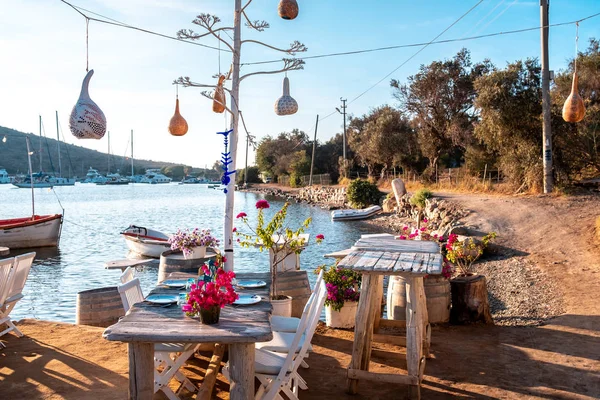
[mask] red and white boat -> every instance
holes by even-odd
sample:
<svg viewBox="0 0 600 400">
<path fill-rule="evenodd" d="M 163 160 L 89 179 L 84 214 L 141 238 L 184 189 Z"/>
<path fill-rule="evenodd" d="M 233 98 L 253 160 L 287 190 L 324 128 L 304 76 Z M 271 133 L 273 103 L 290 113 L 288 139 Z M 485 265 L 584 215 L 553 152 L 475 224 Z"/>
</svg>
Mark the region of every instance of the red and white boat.
<svg viewBox="0 0 600 400">
<path fill-rule="evenodd" d="M 31 217 L 0 220 L 0 246 L 12 249 L 40 247 L 56 247 L 59 243 L 63 218 L 61 214 L 55 214 L 53 215 L 35 215 Z"/>
<path fill-rule="evenodd" d="M 143 256 L 155 258 L 160 258 L 162 252 L 170 250 L 170 245 L 168 242 L 169 236 L 159 231 L 133 225 L 131 225 L 121 233 L 125 239 L 128 247 L 132 252 Z"/>
</svg>

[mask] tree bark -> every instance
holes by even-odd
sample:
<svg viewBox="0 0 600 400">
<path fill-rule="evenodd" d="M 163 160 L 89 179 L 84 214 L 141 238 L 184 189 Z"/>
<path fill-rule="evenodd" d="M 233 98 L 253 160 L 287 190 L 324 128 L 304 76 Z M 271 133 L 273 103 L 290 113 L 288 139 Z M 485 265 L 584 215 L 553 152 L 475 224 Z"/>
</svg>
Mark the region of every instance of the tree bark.
<svg viewBox="0 0 600 400">
<path fill-rule="evenodd" d="M 475 276 L 458 277 L 451 280 L 451 288 L 452 306 L 450 316 L 450 323 L 455 324 L 465 324 L 477 322 L 482 322 L 488 324 L 493 324 L 488 301 L 488 295 L 485 276 L 481 275 L 473 275 Z"/>
</svg>

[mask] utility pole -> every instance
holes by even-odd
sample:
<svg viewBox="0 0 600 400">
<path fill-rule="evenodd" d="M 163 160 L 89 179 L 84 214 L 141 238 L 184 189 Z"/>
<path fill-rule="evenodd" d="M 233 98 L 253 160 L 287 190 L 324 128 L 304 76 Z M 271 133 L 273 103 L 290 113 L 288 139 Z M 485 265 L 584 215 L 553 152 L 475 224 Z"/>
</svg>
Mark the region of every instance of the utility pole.
<svg viewBox="0 0 600 400">
<path fill-rule="evenodd" d="M 342 106 L 341 107 L 343 111 L 340 111 L 339 107 L 335 109 L 339 112 L 339 113 L 343 115 L 343 167 L 344 177 L 347 177 L 347 169 L 346 148 L 346 107 L 347 109 L 346 103 L 347 99 L 342 99 L 344 98 L 340 97 L 340 101 L 342 102 Z"/>
<path fill-rule="evenodd" d="M 314 162 L 316 151 L 317 130 L 318 129 L 319 115 L 317 115 L 316 120 L 315 131 L 314 136 L 312 153 L 311 164 L 309 182 L 309 186 L 312 186 L 313 182 L 313 172 Z"/>
<path fill-rule="evenodd" d="M 552 143 L 551 120 L 551 102 L 549 90 L 550 77 L 548 47 L 549 25 L 549 0 L 540 0 L 541 41 L 542 93 L 543 129 L 543 185 L 544 193 L 551 193 L 553 189 L 552 162 Z"/>
<path fill-rule="evenodd" d="M 250 135 L 249 137 L 249 132 L 247 132 L 247 141 L 246 146 L 245 161 L 244 180 L 244 187 L 247 187 L 247 183 L 248 167 L 248 159 L 249 143 Z"/>
</svg>

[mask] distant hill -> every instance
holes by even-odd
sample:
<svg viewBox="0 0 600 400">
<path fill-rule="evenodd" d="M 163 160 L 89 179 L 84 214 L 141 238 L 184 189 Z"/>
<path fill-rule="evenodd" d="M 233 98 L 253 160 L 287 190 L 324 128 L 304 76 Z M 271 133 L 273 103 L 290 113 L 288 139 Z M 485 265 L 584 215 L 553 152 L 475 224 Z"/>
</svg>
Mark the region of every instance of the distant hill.
<svg viewBox="0 0 600 400">
<path fill-rule="evenodd" d="M 39 170 L 39 159 L 38 150 L 42 140 L 43 160 L 43 172 L 58 172 L 58 157 L 57 140 L 49 138 L 41 138 L 37 135 L 28 134 L 0 126 L 0 168 L 5 168 L 9 174 L 28 173 L 28 163 L 25 136 L 29 137 L 33 148 L 32 163 L 34 172 Z M 61 143 L 60 147 L 62 170 L 62 175 L 66 177 L 84 177 L 90 166 L 98 170 L 101 174 L 106 174 L 108 166 L 106 153 L 70 144 Z M 146 168 L 154 168 L 173 167 L 178 165 L 173 163 L 157 161 L 134 159 L 134 169 L 136 174 L 143 174 Z M 111 172 L 115 172 L 119 168 L 122 175 L 130 176 L 131 163 L 129 158 L 113 155 L 111 159 Z M 5 137 L 7 138 L 6 142 L 1 141 Z"/>
</svg>

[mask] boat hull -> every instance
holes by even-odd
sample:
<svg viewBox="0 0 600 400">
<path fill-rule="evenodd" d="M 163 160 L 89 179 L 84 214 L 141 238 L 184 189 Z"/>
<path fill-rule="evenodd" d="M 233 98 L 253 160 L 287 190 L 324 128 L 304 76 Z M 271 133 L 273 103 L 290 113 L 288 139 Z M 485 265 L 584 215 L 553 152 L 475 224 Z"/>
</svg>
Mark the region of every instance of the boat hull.
<svg viewBox="0 0 600 400">
<path fill-rule="evenodd" d="M 170 250 L 170 244 L 167 242 L 145 239 L 124 235 L 128 248 L 133 252 L 140 255 L 153 258 L 160 258 L 161 254 L 165 251 Z"/>
<path fill-rule="evenodd" d="M 335 210 L 331 212 L 331 219 L 334 221 L 340 221 L 357 220 L 366 219 L 380 212 L 383 209 L 379 206 L 373 206 L 360 210 L 354 210 L 350 209 L 344 210 Z"/>
<path fill-rule="evenodd" d="M 0 221 L 0 246 L 7 247 L 13 249 L 43 247 L 57 247 L 60 239 L 62 220 L 62 215 L 56 214 L 57 215 L 36 216 L 34 220 L 27 218 Z"/>
</svg>

